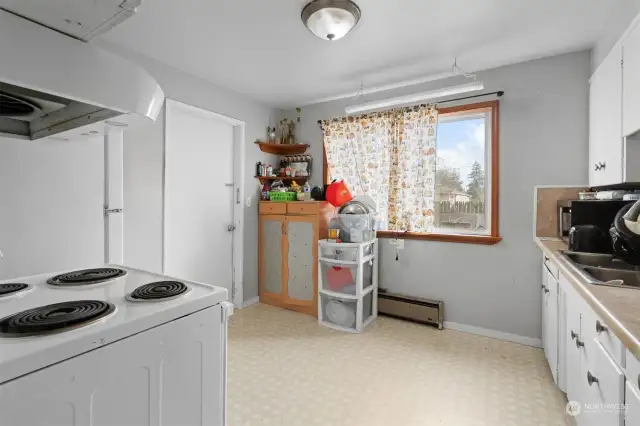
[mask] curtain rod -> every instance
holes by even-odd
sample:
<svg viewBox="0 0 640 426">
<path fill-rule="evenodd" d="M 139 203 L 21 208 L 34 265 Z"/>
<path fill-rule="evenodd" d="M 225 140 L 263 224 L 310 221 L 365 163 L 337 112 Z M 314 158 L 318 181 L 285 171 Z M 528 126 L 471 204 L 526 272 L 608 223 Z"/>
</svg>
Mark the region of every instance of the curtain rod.
<svg viewBox="0 0 640 426">
<path fill-rule="evenodd" d="M 453 102 L 481 97 L 483 97 L 493 95 L 497 95 L 497 97 L 501 97 L 503 96 L 505 92 L 503 91 L 494 91 L 496 92 L 492 92 L 481 94 L 473 95 L 462 97 L 447 100 L 438 102 L 433 102 L 436 104 L 441 104 Z M 316 123 L 321 124 L 323 120 L 318 120 Z"/>
</svg>

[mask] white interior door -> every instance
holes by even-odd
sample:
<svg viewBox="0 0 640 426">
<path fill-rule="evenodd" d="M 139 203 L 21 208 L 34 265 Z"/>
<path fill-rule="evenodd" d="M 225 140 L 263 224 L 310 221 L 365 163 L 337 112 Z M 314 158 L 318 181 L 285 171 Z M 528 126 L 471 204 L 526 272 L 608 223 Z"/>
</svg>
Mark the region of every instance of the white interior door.
<svg viewBox="0 0 640 426">
<path fill-rule="evenodd" d="M 234 126 L 211 112 L 167 99 L 166 109 L 164 231 L 164 273 L 168 275 L 215 285 L 228 288 L 231 299 L 233 284 L 233 234 L 228 227 L 234 224 L 234 204 L 236 189 L 234 185 Z"/>
</svg>

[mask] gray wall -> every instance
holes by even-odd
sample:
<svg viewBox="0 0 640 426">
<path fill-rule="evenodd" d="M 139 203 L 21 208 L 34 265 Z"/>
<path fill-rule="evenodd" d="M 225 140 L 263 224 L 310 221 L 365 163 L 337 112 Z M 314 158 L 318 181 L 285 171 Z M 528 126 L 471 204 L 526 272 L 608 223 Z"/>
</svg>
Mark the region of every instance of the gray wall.
<svg viewBox="0 0 640 426">
<path fill-rule="evenodd" d="M 269 107 L 171 67 L 148 57 L 131 52 L 106 42 L 100 42 L 100 45 L 142 66 L 156 78 L 168 98 L 241 120 L 246 123 L 246 134 L 245 197 L 253 196 L 252 207 L 245 207 L 244 264 L 244 301 L 258 296 L 257 259 L 258 213 L 259 184 L 254 178 L 256 162 L 271 158 L 262 153 L 252 142 L 266 137 L 266 127 L 276 122 L 276 111 Z M 161 117 L 155 124 L 149 124 L 146 128 L 134 129 L 125 132 L 124 149 L 124 177 L 125 241 L 124 254 L 126 264 L 153 271 L 161 271 L 162 233 L 162 180 L 164 123 Z M 213 168 L 217 159 L 211 158 Z"/>
<path fill-rule="evenodd" d="M 619 5 L 612 9 L 612 14 L 604 23 L 604 30 L 601 36 L 597 41 L 592 50 L 591 67 L 592 74 L 598 66 L 611 50 L 618 40 L 627 29 L 633 20 L 640 11 L 640 0 L 619 0 Z"/>
<path fill-rule="evenodd" d="M 380 255 L 380 284 L 387 289 L 404 294 L 439 299 L 445 301 L 445 320 L 535 338 L 540 337 L 540 311 L 541 253 L 533 241 L 533 190 L 535 185 L 578 185 L 587 183 L 588 131 L 588 80 L 590 73 L 590 53 L 586 51 L 532 61 L 481 72 L 477 75 L 484 81 L 486 91 L 504 90 L 506 94 L 501 101 L 500 132 L 500 231 L 504 241 L 495 246 L 479 246 L 462 244 L 407 240 L 397 262 L 394 250 L 387 240 L 382 240 Z M 298 137 L 311 143 L 311 153 L 316 160 L 322 158 L 322 134 L 315 120 L 345 115 L 343 108 L 347 105 L 455 84 L 456 78 L 425 85 L 371 95 L 359 100 L 343 100 L 304 107 Z M 318 172 L 312 177 L 313 184 L 320 184 L 323 177 Z"/>
<path fill-rule="evenodd" d="M 0 249 L 4 254 L 4 258 L 0 258 L 0 280 L 29 275 L 93 267 L 104 263 L 104 222 L 103 215 L 104 191 L 104 150 L 103 137 L 99 136 L 80 141 L 61 143 L 48 140 L 30 141 L 0 137 Z"/>
</svg>

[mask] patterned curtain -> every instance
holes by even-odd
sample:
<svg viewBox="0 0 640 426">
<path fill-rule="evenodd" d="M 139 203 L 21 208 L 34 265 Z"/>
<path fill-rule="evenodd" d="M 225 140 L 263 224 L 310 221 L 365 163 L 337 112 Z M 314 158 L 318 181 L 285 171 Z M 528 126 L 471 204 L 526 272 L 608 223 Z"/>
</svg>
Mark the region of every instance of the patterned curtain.
<svg viewBox="0 0 640 426">
<path fill-rule="evenodd" d="M 434 218 L 435 154 L 435 145 L 437 121 L 437 111 L 433 106 L 422 105 L 413 107 L 323 121 L 324 144 L 330 178 L 343 179 L 354 195 L 363 194 L 372 198 L 376 203 L 382 229 L 428 233 L 432 231 Z"/>
</svg>

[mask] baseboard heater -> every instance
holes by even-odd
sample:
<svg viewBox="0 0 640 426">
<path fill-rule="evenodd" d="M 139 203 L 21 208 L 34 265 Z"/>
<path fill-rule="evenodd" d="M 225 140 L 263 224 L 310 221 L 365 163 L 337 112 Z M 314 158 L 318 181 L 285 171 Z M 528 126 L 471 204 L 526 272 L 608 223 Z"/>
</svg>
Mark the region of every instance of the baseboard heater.
<svg viewBox="0 0 640 426">
<path fill-rule="evenodd" d="M 435 326 L 439 329 L 443 329 L 443 324 L 444 302 L 433 300 L 406 296 L 387 292 L 380 290 L 378 297 L 378 310 L 379 314 L 421 323 Z"/>
</svg>

